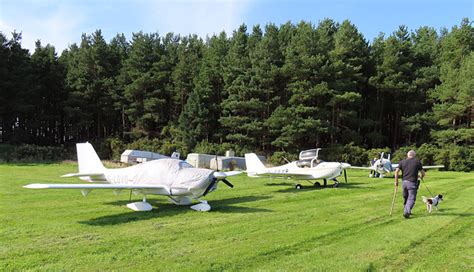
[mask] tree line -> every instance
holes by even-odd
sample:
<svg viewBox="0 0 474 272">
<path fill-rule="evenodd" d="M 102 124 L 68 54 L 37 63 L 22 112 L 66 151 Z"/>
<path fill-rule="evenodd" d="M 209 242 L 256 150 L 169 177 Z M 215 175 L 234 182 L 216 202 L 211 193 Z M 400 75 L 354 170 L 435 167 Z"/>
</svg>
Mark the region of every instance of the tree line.
<svg viewBox="0 0 474 272">
<path fill-rule="evenodd" d="M 38 40 L 33 54 L 21 47 L 21 33 L 12 33 L 11 38 L 0 32 L 0 142 L 6 144 L 33 144 L 43 146 L 69 146 L 81 141 L 101 141 L 112 147 L 129 145 L 144 146 L 167 153 L 176 149 L 185 154 L 195 150 L 217 150 L 221 147 L 235 149 L 239 155 L 249 150 L 270 153 L 275 151 L 294 152 L 306 148 L 347 145 L 368 148 L 388 147 L 393 150 L 409 145 L 419 146 L 428 143 L 438 146 L 463 147 L 469 158 L 474 158 L 472 121 L 474 117 L 474 30 L 471 21 L 465 17 L 458 26 L 438 31 L 429 26 L 410 31 L 403 25 L 389 35 L 381 34 L 369 43 L 349 20 L 339 23 L 329 19 L 322 20 L 316 25 L 310 22 L 258 25 L 249 29 L 243 24 L 229 36 L 225 32 L 203 39 L 195 35 L 184 36 L 168 33 L 163 36 L 157 33 L 134 33 L 130 42 L 120 33 L 107 43 L 100 30 L 82 35 L 80 44 L 72 44 L 58 56 L 53 45 L 43 45 Z"/>
</svg>

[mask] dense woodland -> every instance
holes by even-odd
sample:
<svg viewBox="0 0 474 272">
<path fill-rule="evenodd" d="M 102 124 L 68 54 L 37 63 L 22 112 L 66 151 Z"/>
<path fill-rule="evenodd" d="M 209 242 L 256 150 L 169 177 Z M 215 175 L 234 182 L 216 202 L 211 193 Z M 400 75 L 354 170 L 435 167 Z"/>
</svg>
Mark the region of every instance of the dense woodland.
<svg viewBox="0 0 474 272">
<path fill-rule="evenodd" d="M 12 33 L 10 37 L 0 31 L 0 143 L 15 146 L 25 144 L 68 147 L 77 142 L 90 141 L 118 150 L 126 146 L 151 149 L 168 154 L 176 149 L 185 154 L 192 151 L 217 152 L 230 148 L 241 154 L 249 150 L 270 154 L 276 151 L 294 153 L 304 148 L 325 147 L 356 151 L 387 147 L 393 151 L 405 146 L 421 146 L 443 150 L 470 163 L 467 168 L 474 167 L 473 141 L 474 137 L 474 29 L 469 19 L 463 19 L 458 26 L 438 31 L 430 27 L 422 27 L 413 31 L 402 25 L 389 35 L 381 34 L 369 43 L 350 21 L 336 22 L 327 18 L 316 25 L 309 22 L 247 27 L 243 24 L 231 34 L 222 33 L 203 39 L 195 35 L 189 36 L 136 32 L 130 41 L 121 33 L 107 43 L 100 30 L 82 36 L 81 43 L 71 45 L 59 55 L 51 44 L 44 46 L 39 40 L 33 53 L 21 47 L 21 33 Z"/>
</svg>

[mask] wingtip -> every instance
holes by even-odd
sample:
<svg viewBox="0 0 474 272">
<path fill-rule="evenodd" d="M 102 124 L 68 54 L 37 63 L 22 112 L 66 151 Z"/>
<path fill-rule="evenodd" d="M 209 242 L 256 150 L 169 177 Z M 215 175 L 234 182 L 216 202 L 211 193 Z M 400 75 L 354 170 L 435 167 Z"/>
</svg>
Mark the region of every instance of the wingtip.
<svg viewBox="0 0 474 272">
<path fill-rule="evenodd" d="M 24 186 L 23 187 L 23 188 L 34 189 L 40 189 L 47 188 L 42 184 L 29 184 Z"/>
</svg>

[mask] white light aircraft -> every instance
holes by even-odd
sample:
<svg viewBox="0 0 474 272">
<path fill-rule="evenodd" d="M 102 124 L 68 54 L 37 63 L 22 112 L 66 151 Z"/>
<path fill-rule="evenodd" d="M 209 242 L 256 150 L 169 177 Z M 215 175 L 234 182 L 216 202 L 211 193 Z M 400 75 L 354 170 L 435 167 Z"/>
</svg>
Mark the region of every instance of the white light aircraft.
<svg viewBox="0 0 474 272">
<path fill-rule="evenodd" d="M 80 189 L 83 195 L 86 196 L 94 189 L 113 189 L 116 194 L 123 190 L 131 190 L 136 194 L 143 195 L 143 201 L 131 203 L 127 204 L 127 207 L 135 211 L 149 211 L 153 208 L 146 200 L 146 195 L 161 195 L 168 196 L 171 201 L 177 205 L 190 205 L 193 200 L 197 200 L 201 203 L 191 206 L 192 210 L 203 211 L 208 211 L 212 208 L 206 201 L 198 199 L 217 189 L 218 182 L 221 181 L 232 188 L 233 186 L 226 178 L 240 173 L 239 171 L 219 172 L 207 169 L 195 168 L 186 162 L 173 158 L 165 158 L 151 161 L 124 168 L 112 169 L 108 169 L 104 167 L 98 156 L 90 143 L 76 143 L 79 169 L 79 172 L 64 175 L 61 177 L 78 177 L 82 180 L 90 182 L 89 184 L 31 184 L 24 186 L 25 188 L 36 189 Z"/>
<path fill-rule="evenodd" d="M 351 164 L 335 162 L 326 162 L 318 160 L 318 155 L 320 148 L 300 152 L 299 159 L 298 161 L 294 161 L 287 164 L 275 167 L 266 168 L 254 152 L 245 154 L 247 173 L 248 177 L 260 177 L 264 176 L 273 177 L 286 178 L 298 180 L 305 180 L 317 187 L 322 185 L 318 182 L 311 182 L 311 180 L 323 180 L 325 188 L 327 185 L 327 180 L 332 180 L 335 182 L 333 187 L 337 187 L 339 183 L 336 178 L 344 174 L 345 181 L 347 182 L 347 178 L 346 169 L 350 167 Z M 298 183 L 295 187 L 298 189 L 303 189 L 302 185 Z"/>
<path fill-rule="evenodd" d="M 368 167 L 355 166 L 351 166 L 351 168 L 357 169 L 361 169 L 370 170 L 371 172 L 368 177 L 377 177 L 382 178 L 394 171 L 398 166 L 398 164 L 392 164 L 390 159 L 390 155 L 389 153 L 388 158 L 384 158 L 384 154 L 382 151 L 380 158 L 374 162 L 372 166 Z M 444 168 L 444 165 L 436 165 L 432 166 L 423 166 L 423 169 L 427 169 Z"/>
</svg>

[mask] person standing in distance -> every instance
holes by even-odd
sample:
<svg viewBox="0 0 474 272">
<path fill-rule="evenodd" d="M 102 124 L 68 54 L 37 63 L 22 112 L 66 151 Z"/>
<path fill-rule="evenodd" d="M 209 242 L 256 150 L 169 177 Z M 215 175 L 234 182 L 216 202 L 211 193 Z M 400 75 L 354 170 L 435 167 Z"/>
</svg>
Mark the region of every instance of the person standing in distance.
<svg viewBox="0 0 474 272">
<path fill-rule="evenodd" d="M 416 200 L 417 191 L 419 187 L 419 183 L 418 178 L 423 179 L 425 172 L 421 163 L 416 157 L 416 153 L 414 150 L 410 150 L 407 154 L 407 158 L 399 162 L 398 166 L 395 171 L 395 186 L 398 187 L 398 183 L 399 171 L 402 170 L 402 184 L 404 203 L 404 211 L 403 216 L 408 219 L 410 216 Z"/>
</svg>

